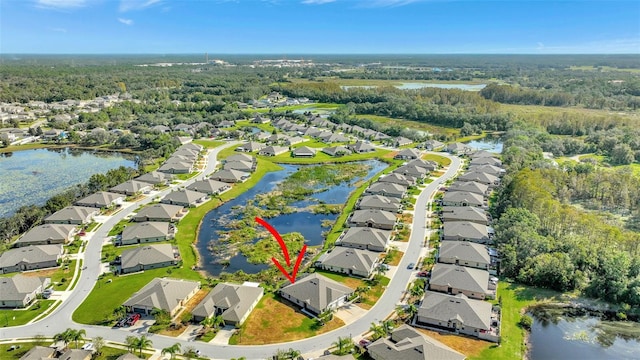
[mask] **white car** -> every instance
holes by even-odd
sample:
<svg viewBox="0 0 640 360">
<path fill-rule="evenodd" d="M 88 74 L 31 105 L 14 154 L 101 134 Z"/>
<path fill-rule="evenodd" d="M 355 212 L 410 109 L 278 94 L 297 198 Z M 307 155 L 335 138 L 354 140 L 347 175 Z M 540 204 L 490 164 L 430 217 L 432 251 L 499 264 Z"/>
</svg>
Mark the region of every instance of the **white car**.
<svg viewBox="0 0 640 360">
<path fill-rule="evenodd" d="M 94 344 L 92 343 L 88 343 L 84 344 L 81 348 L 82 350 L 93 351 L 94 349 Z"/>
</svg>

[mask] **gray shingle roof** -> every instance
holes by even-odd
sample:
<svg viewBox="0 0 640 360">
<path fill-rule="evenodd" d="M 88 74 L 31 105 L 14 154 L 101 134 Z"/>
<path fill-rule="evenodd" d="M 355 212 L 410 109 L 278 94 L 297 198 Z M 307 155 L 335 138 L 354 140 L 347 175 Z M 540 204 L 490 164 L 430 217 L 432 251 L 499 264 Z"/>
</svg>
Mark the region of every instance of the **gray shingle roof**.
<svg viewBox="0 0 640 360">
<path fill-rule="evenodd" d="M 234 170 L 228 170 L 230 169 L 224 170 L 225 169 L 217 171 L 211 175 L 211 179 L 218 180 L 224 182 L 229 182 L 229 183 L 241 181 L 245 178 L 250 176 L 248 173 L 240 171 Z"/>
<path fill-rule="evenodd" d="M 124 306 L 145 306 L 149 308 L 159 308 L 170 312 L 178 306 L 180 300 L 184 299 L 192 292 L 200 286 L 199 282 L 193 281 L 162 278 L 155 278 L 124 302 Z"/>
<path fill-rule="evenodd" d="M 316 151 L 316 149 L 305 146 L 303 146 L 295 149 L 291 152 L 295 155 L 293 156 L 311 155 L 315 155 Z"/>
<path fill-rule="evenodd" d="M 124 199 L 124 195 L 115 193 L 109 192 L 100 191 L 100 192 L 95 193 L 84 198 L 75 203 L 82 206 L 99 207 L 106 207 L 110 205 L 114 201 L 117 199 Z"/>
<path fill-rule="evenodd" d="M 135 223 L 125 227 L 122 234 L 122 241 L 125 242 L 131 240 L 151 238 L 160 237 L 167 237 L 169 234 L 169 223 L 165 222 L 142 222 L 140 223 Z"/>
<path fill-rule="evenodd" d="M 327 147 L 322 149 L 322 153 L 323 152 L 331 156 L 335 156 L 337 154 L 347 155 L 353 153 L 349 149 L 344 146 L 336 146 L 332 147 Z"/>
<path fill-rule="evenodd" d="M 40 360 L 50 358 L 54 356 L 56 350 L 54 348 L 48 347 L 39 346 L 35 346 L 22 356 L 19 360 Z"/>
<path fill-rule="evenodd" d="M 260 150 L 259 154 L 264 155 L 271 156 L 275 156 L 286 152 L 289 150 L 288 147 L 278 146 L 268 146 L 261 150 Z"/>
<path fill-rule="evenodd" d="M 150 187 L 149 183 L 139 181 L 135 180 L 129 180 L 125 182 L 115 186 L 109 189 L 110 191 L 118 193 L 129 194 L 133 194 L 144 190 Z"/>
<path fill-rule="evenodd" d="M 85 221 L 90 214 L 97 212 L 96 208 L 79 206 L 68 206 L 52 214 L 44 219 L 45 222 L 70 221 L 75 221 L 73 222 L 81 221 Z"/>
<path fill-rule="evenodd" d="M 482 195 L 465 191 L 454 191 L 448 190 L 444 195 L 442 199 L 444 203 L 464 203 L 475 206 L 481 206 L 484 202 L 484 198 Z"/>
<path fill-rule="evenodd" d="M 414 183 L 413 179 L 410 179 L 400 174 L 396 173 L 393 173 L 380 177 L 378 181 L 380 182 L 384 182 L 393 183 L 405 186 L 409 186 L 414 184 Z"/>
<path fill-rule="evenodd" d="M 322 266 L 330 266 L 357 271 L 370 274 L 380 255 L 380 253 L 367 250 L 356 249 L 343 247 L 335 247 L 331 252 L 327 253 L 322 261 Z"/>
<path fill-rule="evenodd" d="M 235 154 L 230 156 L 225 159 L 225 162 L 238 161 L 244 161 L 251 162 L 255 162 L 256 160 L 253 156 L 246 154 Z"/>
<path fill-rule="evenodd" d="M 0 301 L 23 301 L 26 295 L 30 294 L 43 285 L 45 278 L 35 277 L 30 276 L 28 277 L 21 274 L 17 274 L 12 277 L 4 277 L 0 278 Z"/>
<path fill-rule="evenodd" d="M 491 313 L 492 307 L 491 303 L 485 301 L 470 299 L 462 293 L 454 296 L 430 291 L 427 291 L 418 310 L 418 317 L 426 317 L 440 321 L 447 322 L 453 319 L 459 319 L 464 325 L 480 329 L 490 329 Z"/>
<path fill-rule="evenodd" d="M 486 224 L 488 220 L 487 213 L 482 209 L 477 207 L 473 207 L 445 206 L 442 211 L 442 219 L 445 223 L 451 221 L 467 221 L 474 222 L 482 224 Z"/>
<path fill-rule="evenodd" d="M 353 293 L 354 290 L 322 275 L 315 273 L 297 280 L 295 283 L 287 285 L 280 290 L 283 293 L 288 295 L 293 298 L 305 303 L 318 310 L 324 310 L 329 304 L 346 295 Z"/>
<path fill-rule="evenodd" d="M 442 241 L 439 250 L 439 257 L 448 258 L 454 258 L 463 261 L 468 261 L 487 264 L 490 264 L 490 257 L 488 249 L 485 245 L 464 241 Z"/>
<path fill-rule="evenodd" d="M 340 243 L 342 244 L 367 245 L 385 248 L 391 236 L 391 231 L 371 228 L 359 227 L 355 227 L 347 229 L 340 238 Z"/>
<path fill-rule="evenodd" d="M 228 170 L 234 170 L 247 172 L 251 172 L 253 169 L 254 164 L 253 162 L 243 161 L 228 161 L 223 164 L 223 169 Z"/>
<path fill-rule="evenodd" d="M 464 360 L 466 356 L 457 352 L 440 342 L 430 337 L 424 335 L 406 324 L 404 324 L 393 331 L 390 338 L 382 338 L 371 344 L 367 348 L 370 354 L 375 354 L 377 360 L 425 360 L 429 359 L 446 360 Z"/>
<path fill-rule="evenodd" d="M 467 221 L 446 221 L 443 226 L 443 233 L 445 238 L 452 237 L 456 237 L 465 239 L 470 240 L 480 240 L 487 241 L 489 237 L 486 224 L 484 225 Z"/>
<path fill-rule="evenodd" d="M 448 286 L 457 289 L 470 291 L 476 293 L 483 294 L 488 294 L 489 272 L 485 270 L 470 268 L 456 265 L 439 263 L 433 266 L 430 282 L 430 285 L 443 286 Z"/>
<path fill-rule="evenodd" d="M 381 210 L 356 210 L 349 218 L 349 223 L 361 223 L 370 222 L 374 224 L 385 225 L 394 225 L 397 219 L 396 215 L 390 212 Z"/>
<path fill-rule="evenodd" d="M 247 286 L 235 284 L 223 283 L 219 283 L 213 288 L 193 310 L 192 315 L 207 318 L 213 316 L 216 312 L 216 308 L 222 311 L 222 316 L 225 321 L 236 323 L 243 319 L 248 311 L 250 311 L 251 307 L 263 294 L 263 289 L 260 287 Z"/>
<path fill-rule="evenodd" d="M 157 244 L 155 245 L 149 245 L 123 251 L 121 256 L 122 260 L 122 268 L 125 269 L 136 267 L 140 265 L 146 266 L 175 260 L 173 248 L 171 244 Z"/>
<path fill-rule="evenodd" d="M 56 261 L 62 252 L 62 247 L 61 243 L 56 245 L 35 245 L 17 248 L 8 250 L 0 254 L 0 268 L 11 267 L 23 261 L 30 264 L 43 262 Z"/>
<path fill-rule="evenodd" d="M 150 218 L 155 219 L 166 219 L 166 221 L 169 221 L 185 208 L 179 205 L 165 204 L 158 203 L 143 208 L 134 215 L 134 220 L 139 219 L 146 219 Z"/>
<path fill-rule="evenodd" d="M 171 202 L 187 204 L 196 204 L 198 201 L 207 197 L 207 194 L 191 190 L 181 189 L 182 190 L 172 191 L 163 198 L 162 202 Z"/>
<path fill-rule="evenodd" d="M 265 144 L 257 142 L 250 141 L 245 143 L 241 145 L 237 148 L 241 151 L 250 152 L 258 151 L 264 148 Z"/>
<path fill-rule="evenodd" d="M 204 180 L 200 180 L 193 183 L 186 188 L 189 190 L 197 191 L 202 193 L 211 194 L 219 193 L 229 188 L 230 188 L 230 184 L 214 180 L 206 179 Z"/>
<path fill-rule="evenodd" d="M 458 176 L 458 180 L 463 181 L 474 181 L 479 182 L 485 184 L 492 184 L 499 180 L 497 177 L 493 175 L 481 172 L 476 171 L 472 171 L 464 174 L 459 177 Z"/>
<path fill-rule="evenodd" d="M 149 183 L 152 184 L 161 184 L 167 182 L 169 182 L 173 180 L 173 176 L 172 175 L 156 171 L 153 171 L 146 174 L 140 176 L 134 179 L 136 180 Z"/>
<path fill-rule="evenodd" d="M 379 194 L 387 194 L 396 196 L 400 196 L 406 193 L 407 189 L 405 186 L 397 184 L 385 182 L 374 182 L 366 191 L 366 193 Z"/>
<path fill-rule="evenodd" d="M 501 166 L 502 162 L 498 159 L 489 157 L 479 157 L 481 158 L 476 158 L 471 160 L 470 165 L 488 165 Z"/>
<path fill-rule="evenodd" d="M 375 147 L 367 143 L 361 141 L 357 141 L 356 143 L 350 146 L 353 151 L 358 152 L 365 152 L 374 151 Z"/>
<path fill-rule="evenodd" d="M 401 199 L 392 197 L 387 197 L 380 195 L 366 195 L 361 198 L 358 203 L 358 208 L 376 208 L 392 212 L 396 212 L 400 209 L 401 205 Z"/>
<path fill-rule="evenodd" d="M 394 156 L 397 158 L 409 158 L 416 159 L 420 157 L 420 151 L 416 149 L 404 149 L 400 151 Z"/>
<path fill-rule="evenodd" d="M 71 232 L 75 227 L 74 225 L 56 224 L 44 224 L 32 228 L 16 241 L 15 246 L 26 246 L 30 244 L 45 241 L 52 241 L 54 242 L 67 241 Z"/>
<path fill-rule="evenodd" d="M 457 181 L 450 185 L 447 191 L 461 191 L 474 193 L 483 195 L 487 193 L 488 189 L 488 185 L 479 183 L 474 181 L 470 181 L 466 182 L 462 181 Z"/>
</svg>

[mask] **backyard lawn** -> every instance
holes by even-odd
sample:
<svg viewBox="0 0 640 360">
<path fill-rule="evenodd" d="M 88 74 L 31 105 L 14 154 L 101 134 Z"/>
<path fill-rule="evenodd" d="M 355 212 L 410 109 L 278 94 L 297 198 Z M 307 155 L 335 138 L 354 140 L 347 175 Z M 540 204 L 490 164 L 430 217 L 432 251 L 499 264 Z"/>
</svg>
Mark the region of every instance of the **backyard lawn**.
<svg viewBox="0 0 640 360">
<path fill-rule="evenodd" d="M 428 160 L 438 162 L 441 167 L 445 167 L 450 165 L 451 164 L 451 160 L 449 158 L 435 154 L 425 154 L 421 156 L 423 160 Z"/>
<path fill-rule="evenodd" d="M 344 325 L 344 322 L 336 317 L 322 326 L 317 325 L 316 321 L 312 319 L 295 308 L 275 299 L 275 295 L 268 293 L 261 300 L 242 326 L 239 333 L 230 339 L 230 344 L 255 345 L 286 342 L 306 338 L 330 331 Z"/>
</svg>

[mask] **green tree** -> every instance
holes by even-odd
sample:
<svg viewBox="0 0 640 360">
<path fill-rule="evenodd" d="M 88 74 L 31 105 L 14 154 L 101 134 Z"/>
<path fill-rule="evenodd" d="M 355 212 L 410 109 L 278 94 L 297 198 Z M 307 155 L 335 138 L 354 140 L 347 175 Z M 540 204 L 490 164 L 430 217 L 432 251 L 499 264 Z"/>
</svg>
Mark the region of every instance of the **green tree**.
<svg viewBox="0 0 640 360">
<path fill-rule="evenodd" d="M 168 354 L 170 355 L 170 359 L 174 359 L 176 354 L 178 354 L 181 348 L 181 344 L 180 343 L 176 343 L 171 346 L 166 348 L 163 348 L 162 350 L 162 354 Z"/>
<path fill-rule="evenodd" d="M 152 341 L 145 336 L 146 335 L 141 335 L 140 337 L 136 339 L 136 344 L 135 342 L 136 347 L 139 351 L 139 356 L 142 357 L 142 350 L 152 345 Z"/>
<path fill-rule="evenodd" d="M 92 342 L 93 342 L 96 352 L 96 354 L 100 355 L 102 354 L 102 350 L 105 345 L 105 342 L 103 338 L 98 336 L 99 337 L 95 337 Z"/>
<path fill-rule="evenodd" d="M 61 341 L 64 343 L 65 349 L 72 340 L 73 342 L 73 333 L 74 329 L 68 328 L 66 330 L 60 333 L 55 334 L 54 336 L 54 340 L 57 341 Z"/>
<path fill-rule="evenodd" d="M 337 341 L 333 342 L 332 346 L 338 349 L 334 352 L 337 355 L 346 355 L 350 353 L 353 349 L 355 345 L 352 339 L 348 337 L 338 337 Z"/>
</svg>

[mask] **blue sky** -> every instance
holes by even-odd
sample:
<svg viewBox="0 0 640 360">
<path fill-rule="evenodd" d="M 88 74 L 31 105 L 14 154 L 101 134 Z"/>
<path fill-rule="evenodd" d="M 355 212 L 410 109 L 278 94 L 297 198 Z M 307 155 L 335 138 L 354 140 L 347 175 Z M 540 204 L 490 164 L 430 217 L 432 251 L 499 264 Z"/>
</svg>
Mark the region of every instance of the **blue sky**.
<svg viewBox="0 0 640 360">
<path fill-rule="evenodd" d="M 0 0 L 0 53 L 229 53 L 268 54 L 411 53 L 514 53 L 537 54 L 572 53 L 640 53 L 640 1 L 466 1 L 408 0 Z"/>
</svg>

